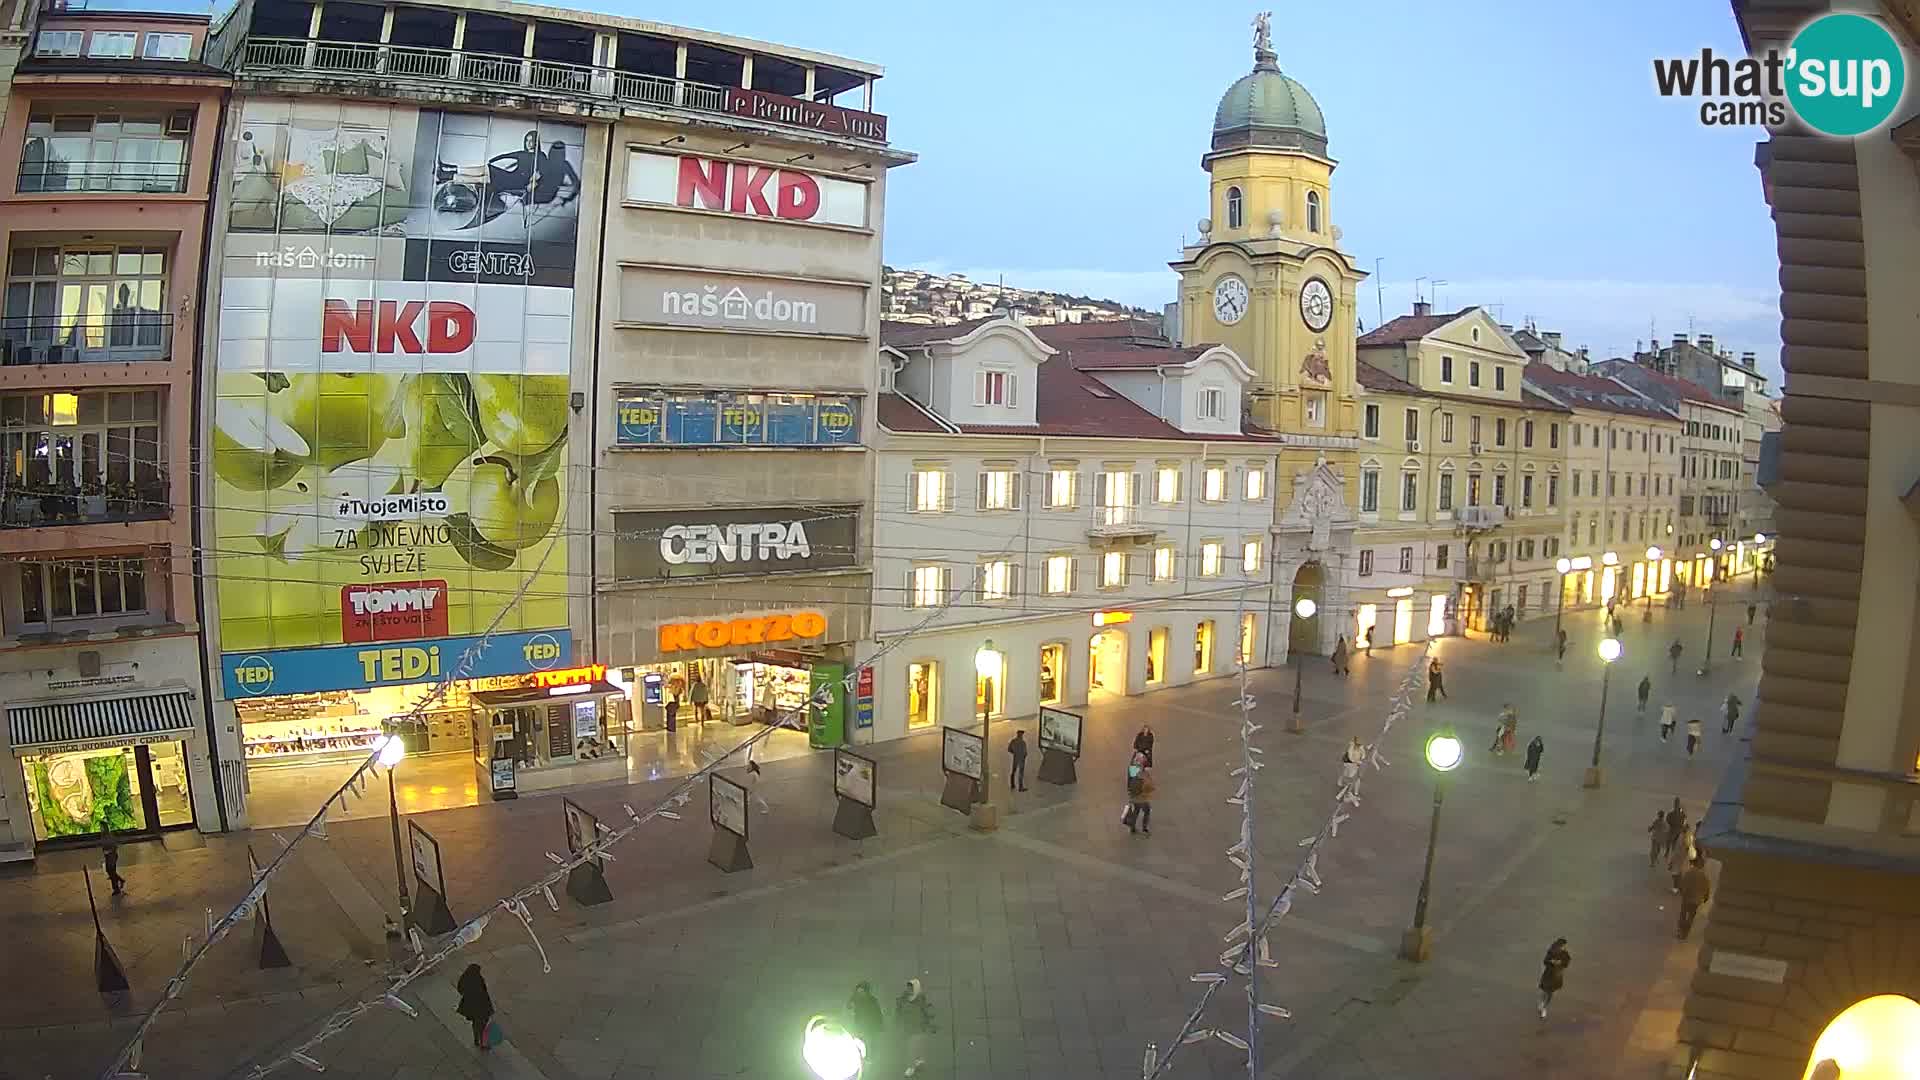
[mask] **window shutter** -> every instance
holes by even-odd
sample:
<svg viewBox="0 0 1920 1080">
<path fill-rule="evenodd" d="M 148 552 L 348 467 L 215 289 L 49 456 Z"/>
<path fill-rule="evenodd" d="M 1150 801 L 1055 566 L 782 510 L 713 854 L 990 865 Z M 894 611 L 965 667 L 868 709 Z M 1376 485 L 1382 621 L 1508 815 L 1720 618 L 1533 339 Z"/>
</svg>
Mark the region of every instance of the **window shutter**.
<svg viewBox="0 0 1920 1080">
<path fill-rule="evenodd" d="M 1013 470 L 1010 474 L 1009 494 L 1010 502 L 1010 509 L 1017 510 L 1021 508 L 1023 491 L 1028 479 L 1026 472 L 1023 468 Z"/>
<path fill-rule="evenodd" d="M 986 509 L 988 505 L 989 477 L 990 472 L 983 469 L 977 476 L 977 509 Z"/>
<path fill-rule="evenodd" d="M 1010 562 L 1008 576 L 1008 595 L 1010 599 L 1020 597 L 1020 580 L 1022 575 L 1023 565 L 1018 562 Z"/>
<path fill-rule="evenodd" d="M 976 370 L 974 374 L 974 402 L 976 406 L 986 405 L 987 373 L 983 370 Z"/>
<path fill-rule="evenodd" d="M 1142 506 L 1142 491 L 1143 475 L 1137 471 L 1130 474 L 1130 506 L 1137 507 Z"/>
<path fill-rule="evenodd" d="M 905 575 L 904 601 L 901 607 L 912 608 L 918 606 L 918 599 L 916 587 L 916 570 L 910 566 Z"/>
<path fill-rule="evenodd" d="M 1078 593 L 1078 575 L 1080 560 L 1077 555 L 1069 558 L 1069 571 L 1067 584 L 1069 593 Z"/>
<path fill-rule="evenodd" d="M 1010 409 L 1017 407 L 1017 397 L 1018 377 L 1016 373 L 1009 372 L 1004 377 L 1005 395 L 1005 406 Z"/>
<path fill-rule="evenodd" d="M 953 507 L 953 501 L 954 487 L 952 473 L 942 469 L 937 475 L 937 483 L 938 495 L 937 504 L 942 511 L 950 511 Z"/>
<path fill-rule="evenodd" d="M 1095 497 L 1094 507 L 1103 509 L 1107 504 L 1107 485 L 1105 473 L 1096 472 Z"/>
</svg>

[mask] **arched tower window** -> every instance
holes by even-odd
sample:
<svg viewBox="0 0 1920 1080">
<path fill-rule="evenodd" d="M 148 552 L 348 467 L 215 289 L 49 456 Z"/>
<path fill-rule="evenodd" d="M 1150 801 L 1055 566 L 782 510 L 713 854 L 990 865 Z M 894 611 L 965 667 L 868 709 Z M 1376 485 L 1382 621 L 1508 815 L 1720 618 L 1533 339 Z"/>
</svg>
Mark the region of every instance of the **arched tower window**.
<svg viewBox="0 0 1920 1080">
<path fill-rule="evenodd" d="M 1226 197 L 1227 220 L 1229 229 L 1238 230 L 1244 226 L 1244 209 L 1242 191 L 1236 185 L 1228 189 Z"/>
<path fill-rule="evenodd" d="M 1306 198 L 1307 227 L 1309 232 L 1318 234 L 1321 230 L 1321 202 L 1318 192 L 1308 191 Z"/>
</svg>

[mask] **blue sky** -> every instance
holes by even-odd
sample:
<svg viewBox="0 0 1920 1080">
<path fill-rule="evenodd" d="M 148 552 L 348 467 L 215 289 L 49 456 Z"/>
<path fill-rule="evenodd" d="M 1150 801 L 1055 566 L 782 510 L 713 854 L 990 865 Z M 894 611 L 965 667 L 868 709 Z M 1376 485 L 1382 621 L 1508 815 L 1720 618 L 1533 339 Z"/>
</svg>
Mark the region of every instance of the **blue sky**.
<svg viewBox="0 0 1920 1080">
<path fill-rule="evenodd" d="M 1702 127 L 1695 106 L 1654 93 L 1650 61 L 1656 56 L 1742 52 L 1727 0 L 1640 0 L 1546 5 L 1510 0 L 1266 3 L 1282 68 L 1311 90 L 1327 116 L 1336 172 L 1331 211 L 1347 249 L 1368 269 L 1380 258 L 1386 317 L 1408 310 L 1415 278 L 1442 279 L 1440 305 L 1496 304 L 1504 322 L 1533 321 L 1605 356 L 1626 352 L 1650 333 L 1710 332 L 1727 348 L 1758 351 L 1762 370 L 1778 374 L 1777 260 L 1752 150 L 1761 130 Z M 1020 286 L 1072 289 L 1155 307 L 1173 296 L 1175 278 L 1165 265 L 1206 210 L 1206 177 L 1199 165 L 1220 93 L 1251 66 L 1251 4 L 975 0 L 963 5 L 651 1 L 589 0 L 587 6 L 829 51 L 886 65 L 875 108 L 890 117 L 892 141 L 921 159 L 891 173 L 885 252 L 890 264 L 1004 276 Z M 1376 325 L 1375 288 L 1365 284 L 1359 315 Z"/>
</svg>

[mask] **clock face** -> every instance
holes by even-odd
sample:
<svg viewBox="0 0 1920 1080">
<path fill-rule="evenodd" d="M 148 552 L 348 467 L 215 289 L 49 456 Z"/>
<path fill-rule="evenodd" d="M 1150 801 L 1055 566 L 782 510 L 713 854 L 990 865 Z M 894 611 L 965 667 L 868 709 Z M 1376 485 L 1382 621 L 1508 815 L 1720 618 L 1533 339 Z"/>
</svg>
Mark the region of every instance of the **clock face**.
<svg viewBox="0 0 1920 1080">
<path fill-rule="evenodd" d="M 1236 276 L 1229 275 L 1221 278 L 1214 288 L 1214 310 L 1217 320 L 1224 325 L 1236 325 L 1247 313 L 1249 301 L 1249 290 L 1244 281 Z"/>
<path fill-rule="evenodd" d="M 1311 278 L 1303 285 L 1300 294 L 1300 304 L 1302 317 L 1309 329 L 1317 333 L 1325 330 L 1332 320 L 1333 303 L 1329 287 L 1320 278 Z"/>
</svg>

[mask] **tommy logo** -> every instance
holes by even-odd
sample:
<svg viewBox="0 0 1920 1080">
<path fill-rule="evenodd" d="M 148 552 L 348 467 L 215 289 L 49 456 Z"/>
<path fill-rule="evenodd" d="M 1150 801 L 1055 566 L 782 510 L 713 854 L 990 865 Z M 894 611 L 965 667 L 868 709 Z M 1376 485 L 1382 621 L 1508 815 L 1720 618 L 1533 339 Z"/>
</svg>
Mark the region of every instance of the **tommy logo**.
<svg viewBox="0 0 1920 1080">
<path fill-rule="evenodd" d="M 348 585 L 341 589 L 342 638 L 346 642 L 393 641 L 442 636 L 448 634 L 447 582 L 439 580 Z"/>
</svg>

